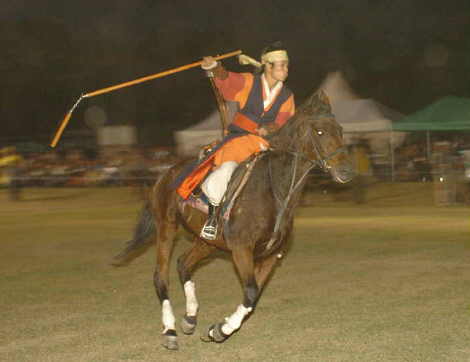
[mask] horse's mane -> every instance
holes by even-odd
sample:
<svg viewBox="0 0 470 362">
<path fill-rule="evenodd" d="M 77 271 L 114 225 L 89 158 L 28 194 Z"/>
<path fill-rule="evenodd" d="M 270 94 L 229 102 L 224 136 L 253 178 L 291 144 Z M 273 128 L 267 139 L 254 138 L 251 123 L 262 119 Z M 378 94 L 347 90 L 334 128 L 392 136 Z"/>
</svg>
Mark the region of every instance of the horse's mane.
<svg viewBox="0 0 470 362">
<path fill-rule="evenodd" d="M 288 149 L 293 146 L 293 143 L 304 135 L 306 130 L 306 120 L 311 119 L 333 118 L 329 100 L 325 92 L 321 88 L 312 95 L 297 109 L 295 114 L 280 130 L 269 137 L 270 144 L 275 149 Z"/>
</svg>

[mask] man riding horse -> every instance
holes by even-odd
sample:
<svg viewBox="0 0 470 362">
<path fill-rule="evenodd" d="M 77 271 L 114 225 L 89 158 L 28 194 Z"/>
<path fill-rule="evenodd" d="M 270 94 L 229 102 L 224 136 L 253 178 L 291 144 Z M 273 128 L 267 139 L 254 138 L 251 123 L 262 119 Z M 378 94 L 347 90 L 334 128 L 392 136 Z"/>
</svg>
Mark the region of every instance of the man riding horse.
<svg viewBox="0 0 470 362">
<path fill-rule="evenodd" d="M 281 128 L 295 114 L 295 106 L 293 93 L 283 84 L 288 75 L 289 60 L 286 50 L 278 42 L 263 50 L 261 57 L 261 69 L 257 74 L 229 72 L 218 62 L 212 57 L 204 57 L 201 66 L 204 70 L 213 73 L 216 85 L 225 100 L 238 102 L 239 110 L 235 115 L 222 142 L 217 145 L 199 162 L 193 167 L 188 175 L 178 184 L 177 192 L 183 199 L 187 199 L 195 188 L 202 182 L 200 187 L 208 199 L 208 218 L 201 231 L 200 236 L 208 240 L 215 240 L 217 233 L 217 209 L 221 203 L 232 174 L 239 164 L 254 154 L 269 149 L 269 142 L 265 137 Z"/>
<path fill-rule="evenodd" d="M 132 239 L 127 242 L 125 249 L 114 258 L 113 265 L 125 265 L 145 250 L 148 245 L 155 244 L 156 264 L 153 279 L 155 290 L 161 305 L 163 332 L 163 345 L 170 350 L 178 349 L 175 315 L 171 304 L 169 290 L 171 257 L 179 227 L 183 227 L 192 241 L 191 247 L 178 257 L 177 272 L 186 297 L 186 311 L 181 321 L 181 328 L 184 334 L 193 334 L 196 328 L 199 305 L 196 295 L 196 286 L 192 277 L 196 269 L 218 251 L 229 253 L 243 289 L 243 299 L 234 312 L 221 322 L 211 325 L 203 339 L 209 342 L 223 342 L 238 330 L 247 316 L 253 313 L 265 286 L 278 263 L 278 256 L 286 252 L 294 221 L 294 215 L 309 174 L 315 167 L 329 173 L 334 181 L 344 184 L 352 178 L 352 168 L 342 138 L 342 129 L 332 114 L 328 98 L 322 89 L 318 90 L 302 104 L 288 122 L 286 116 L 283 126 L 275 121 L 282 115 L 281 109 L 285 101 L 278 105 L 275 99 L 270 109 L 279 108 L 268 122 L 260 123 L 245 119 L 250 98 L 255 96 L 254 88 L 263 84 L 260 76 L 242 76 L 244 80 L 251 79 L 250 93 L 232 125 L 230 133 L 225 139 L 225 148 L 231 143 L 241 139 L 253 140 L 255 153 L 268 145 L 260 134 L 279 127 L 279 131 L 269 136 L 270 151 L 265 153 L 254 162 L 247 163 L 247 171 L 237 169 L 232 176 L 245 184 L 228 185 L 228 194 L 234 191 L 236 198 L 230 201 L 230 217 L 224 220 L 224 233 L 219 232 L 214 240 L 205 240 L 198 235 L 204 224 L 200 207 L 184 207 L 196 205 L 199 200 L 191 197 L 186 204 L 181 202 L 183 196 L 189 197 L 202 178 L 197 179 L 193 174 L 193 184 L 179 181 L 188 162 L 181 162 L 162 174 L 152 189 L 142 211 Z M 206 174 L 214 164 L 216 158 L 225 159 L 223 147 L 214 147 L 220 150 L 214 152 L 197 165 L 195 174 Z M 239 126 L 252 122 L 256 125 L 251 132 Z M 262 119 L 265 113 L 263 101 L 257 120 Z M 234 157 L 228 160 L 237 163 L 238 159 Z M 234 132 L 235 127 L 240 127 L 240 133 Z M 182 189 L 182 185 L 188 186 L 186 190 Z M 281 92 L 276 98 L 283 97 Z M 177 191 L 174 185 L 180 185 Z"/>
</svg>

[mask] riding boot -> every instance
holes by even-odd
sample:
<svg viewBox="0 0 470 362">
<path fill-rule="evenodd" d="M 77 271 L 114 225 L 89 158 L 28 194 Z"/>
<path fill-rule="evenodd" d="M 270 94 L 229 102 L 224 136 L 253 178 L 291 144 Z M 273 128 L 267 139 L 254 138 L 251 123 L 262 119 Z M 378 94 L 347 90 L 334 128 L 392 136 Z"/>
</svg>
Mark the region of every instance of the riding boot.
<svg viewBox="0 0 470 362">
<path fill-rule="evenodd" d="M 201 231 L 200 236 L 205 239 L 210 240 L 215 240 L 217 235 L 217 222 L 218 206 L 213 205 L 209 203 L 208 217 Z"/>
</svg>

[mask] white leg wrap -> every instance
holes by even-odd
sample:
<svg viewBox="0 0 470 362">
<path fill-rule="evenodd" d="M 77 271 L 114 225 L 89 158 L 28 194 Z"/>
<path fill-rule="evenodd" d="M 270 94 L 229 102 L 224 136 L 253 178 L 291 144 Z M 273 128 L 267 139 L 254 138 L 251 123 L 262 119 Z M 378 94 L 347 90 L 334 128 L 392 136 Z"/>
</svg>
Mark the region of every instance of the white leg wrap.
<svg viewBox="0 0 470 362">
<path fill-rule="evenodd" d="M 208 176 L 201 186 L 202 191 L 205 193 L 212 205 L 218 206 L 220 203 L 225 193 L 227 186 L 232 174 L 238 165 L 235 161 L 228 161 L 223 163 L 215 170 Z"/>
<path fill-rule="evenodd" d="M 197 315 L 198 307 L 198 303 L 195 292 L 195 283 L 192 281 L 187 281 L 184 285 L 184 290 L 186 298 L 186 314 L 189 316 L 195 316 Z"/>
<path fill-rule="evenodd" d="M 167 330 L 171 329 L 175 330 L 175 316 L 174 316 L 170 302 L 167 298 L 166 300 L 163 301 L 162 306 L 162 321 L 164 326 L 164 330 L 163 332 L 164 334 Z"/>
<path fill-rule="evenodd" d="M 232 334 L 234 331 L 240 328 L 242 322 L 246 315 L 248 315 L 252 310 L 252 308 L 247 308 L 242 305 L 239 305 L 235 313 L 225 319 L 225 323 L 222 327 L 222 332 L 228 335 Z"/>
</svg>

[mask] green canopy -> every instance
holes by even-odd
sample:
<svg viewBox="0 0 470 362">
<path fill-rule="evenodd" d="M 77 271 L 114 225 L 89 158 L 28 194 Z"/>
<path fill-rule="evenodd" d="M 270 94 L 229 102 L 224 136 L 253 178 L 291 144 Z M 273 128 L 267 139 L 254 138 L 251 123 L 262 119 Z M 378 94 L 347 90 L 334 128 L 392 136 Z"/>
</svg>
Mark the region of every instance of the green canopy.
<svg viewBox="0 0 470 362">
<path fill-rule="evenodd" d="M 403 118 L 398 121 L 394 122 L 392 128 L 396 131 L 443 131 L 470 130 L 470 99 L 466 98 L 452 96 L 448 96 L 441 99 L 421 110 Z"/>
</svg>

